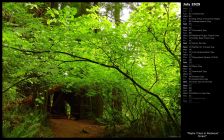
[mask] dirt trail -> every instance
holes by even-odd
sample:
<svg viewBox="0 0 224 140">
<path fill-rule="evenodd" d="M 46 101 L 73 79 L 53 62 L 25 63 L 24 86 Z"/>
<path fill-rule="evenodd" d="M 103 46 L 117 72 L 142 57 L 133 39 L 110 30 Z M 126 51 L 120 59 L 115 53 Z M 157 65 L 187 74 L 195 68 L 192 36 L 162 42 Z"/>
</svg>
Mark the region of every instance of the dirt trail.
<svg viewBox="0 0 224 140">
<path fill-rule="evenodd" d="M 58 138 L 95 138 L 103 137 L 104 131 L 104 126 L 99 125 L 90 120 L 77 120 L 59 119 L 51 119 L 53 118 L 49 119 L 50 125 L 53 131 L 55 137 Z"/>
</svg>

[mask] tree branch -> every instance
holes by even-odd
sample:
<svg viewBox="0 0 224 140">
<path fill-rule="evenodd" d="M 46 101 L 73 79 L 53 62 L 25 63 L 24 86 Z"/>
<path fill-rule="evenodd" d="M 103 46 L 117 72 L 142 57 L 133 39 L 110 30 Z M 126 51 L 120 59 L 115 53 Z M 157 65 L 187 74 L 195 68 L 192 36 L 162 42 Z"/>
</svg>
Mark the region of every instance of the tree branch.
<svg viewBox="0 0 224 140">
<path fill-rule="evenodd" d="M 141 96 L 145 101 L 146 102 L 158 111 L 158 112 L 161 116 L 162 118 L 163 116 L 159 109 L 154 105 L 150 102 L 141 94 L 140 93 L 137 88 L 135 84 L 134 86 L 139 96 Z"/>
<path fill-rule="evenodd" d="M 147 93 L 155 97 L 160 103 L 165 110 L 169 118 L 177 129 L 179 129 L 179 127 L 175 120 L 173 118 L 165 103 L 163 101 L 157 94 L 151 92 L 145 88 L 143 87 L 138 83 L 131 77 L 126 73 L 121 70 L 118 66 L 114 65 L 113 66 L 104 64 L 87 58 L 85 58 L 75 55 L 65 52 L 57 51 L 51 51 L 47 50 L 43 51 L 34 51 L 21 49 L 10 47 L 10 48 L 23 52 L 40 53 L 50 53 L 48 52 L 55 53 L 64 54 L 70 56 L 74 58 L 78 58 L 82 60 L 83 61 L 84 61 L 100 65 L 105 67 L 110 68 L 116 69 L 116 70 L 127 78 L 135 85 Z"/>
<path fill-rule="evenodd" d="M 153 58 L 154 62 L 153 60 L 154 65 L 155 77 L 156 77 L 155 81 L 149 89 L 150 91 L 152 89 L 154 85 L 158 82 L 158 76 L 156 66 L 155 57 L 155 53 L 154 55 L 154 60 Z"/>
<path fill-rule="evenodd" d="M 172 52 L 170 48 L 166 42 L 165 38 L 166 34 L 166 30 L 164 36 L 163 41 L 159 40 L 151 30 L 149 32 L 151 33 L 156 40 L 157 41 L 163 44 L 165 48 L 174 58 L 178 63 L 179 67 L 181 67 L 181 62 L 179 58 L 178 60 L 178 57 Z"/>
<path fill-rule="evenodd" d="M 21 82 L 31 78 L 38 77 L 40 76 L 30 76 L 25 78 L 24 78 L 13 84 L 5 90 L 1 93 L 4 93 L 6 92 L 13 87 Z"/>
</svg>

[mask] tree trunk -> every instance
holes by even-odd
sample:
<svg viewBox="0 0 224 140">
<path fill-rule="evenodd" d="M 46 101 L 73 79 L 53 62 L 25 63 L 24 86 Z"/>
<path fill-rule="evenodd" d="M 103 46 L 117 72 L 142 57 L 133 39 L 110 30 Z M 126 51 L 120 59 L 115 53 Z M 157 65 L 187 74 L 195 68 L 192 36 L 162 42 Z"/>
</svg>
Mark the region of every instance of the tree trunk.
<svg viewBox="0 0 224 140">
<path fill-rule="evenodd" d="M 58 9 L 58 2 L 51 2 L 51 8 L 53 8 Z"/>
<path fill-rule="evenodd" d="M 89 9 L 91 7 L 91 3 L 89 2 L 81 2 L 78 10 L 77 17 L 87 14 L 88 14 L 87 9 Z"/>
<path fill-rule="evenodd" d="M 122 8 L 122 4 L 118 2 L 114 3 L 114 12 L 113 13 L 116 26 L 117 25 L 119 25 L 121 21 L 120 16 Z"/>
</svg>

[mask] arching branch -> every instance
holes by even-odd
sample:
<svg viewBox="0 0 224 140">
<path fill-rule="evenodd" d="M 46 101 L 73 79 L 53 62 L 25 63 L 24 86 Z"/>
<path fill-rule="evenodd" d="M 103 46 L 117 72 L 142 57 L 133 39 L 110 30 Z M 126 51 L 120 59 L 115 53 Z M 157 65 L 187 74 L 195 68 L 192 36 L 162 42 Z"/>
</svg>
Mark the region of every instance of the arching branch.
<svg viewBox="0 0 224 140">
<path fill-rule="evenodd" d="M 6 92 L 13 87 L 21 82 L 26 80 L 30 78 L 24 78 L 16 82 L 10 86 L 5 90 L 1 93 L 4 93 Z"/>
<path fill-rule="evenodd" d="M 128 79 L 135 85 L 139 88 L 146 92 L 147 93 L 151 95 L 157 99 L 165 110 L 169 118 L 177 129 L 179 129 L 179 127 L 175 120 L 173 118 L 170 112 L 165 104 L 161 98 L 156 94 L 152 92 L 151 92 L 142 86 L 126 73 L 119 68 L 118 66 L 114 65 L 110 65 L 104 64 L 100 62 L 95 61 L 90 59 L 78 56 L 67 52 L 57 51 L 51 51 L 47 50 L 43 51 L 33 51 L 29 50 L 21 49 L 10 47 L 9 48 L 17 50 L 23 52 L 37 53 L 55 53 L 64 54 L 70 56 L 75 59 L 74 61 L 80 60 L 87 62 L 93 63 L 99 65 L 109 68 L 115 69 L 116 70 Z"/>
<path fill-rule="evenodd" d="M 150 91 L 158 81 L 158 76 L 156 62 L 155 57 L 155 53 L 154 55 L 153 64 L 154 65 L 155 77 L 155 81 L 151 86 L 149 89 Z"/>
<path fill-rule="evenodd" d="M 31 78 L 40 77 L 38 76 L 29 76 L 27 77 L 26 77 L 16 82 L 10 86 L 5 90 L 1 93 L 4 93 L 8 91 L 8 90 L 22 82 Z"/>
</svg>

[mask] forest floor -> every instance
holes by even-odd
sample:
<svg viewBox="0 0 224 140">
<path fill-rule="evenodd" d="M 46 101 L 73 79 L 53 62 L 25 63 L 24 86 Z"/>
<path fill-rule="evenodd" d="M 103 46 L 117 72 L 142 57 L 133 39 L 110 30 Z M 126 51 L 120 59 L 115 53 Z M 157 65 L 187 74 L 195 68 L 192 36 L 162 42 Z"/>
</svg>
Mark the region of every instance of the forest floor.
<svg viewBox="0 0 224 140">
<path fill-rule="evenodd" d="M 103 137 L 105 127 L 101 125 L 95 123 L 94 121 L 90 120 L 85 120 L 79 119 L 81 120 L 72 120 L 63 118 L 61 119 L 50 118 L 49 120 L 51 129 L 52 129 L 54 136 L 54 137 L 59 138 L 96 138 Z"/>
</svg>

